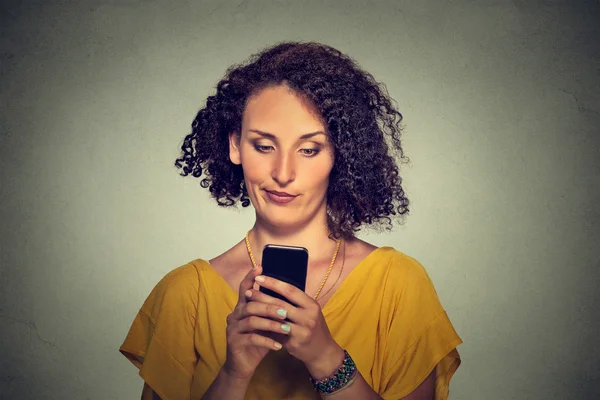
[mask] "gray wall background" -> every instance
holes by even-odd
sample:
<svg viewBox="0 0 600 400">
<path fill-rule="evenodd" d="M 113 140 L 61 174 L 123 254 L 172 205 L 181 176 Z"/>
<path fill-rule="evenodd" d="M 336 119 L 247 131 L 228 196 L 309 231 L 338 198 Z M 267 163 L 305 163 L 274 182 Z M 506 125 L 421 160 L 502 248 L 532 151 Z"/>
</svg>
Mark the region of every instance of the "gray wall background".
<svg viewBox="0 0 600 400">
<path fill-rule="evenodd" d="M 599 292 L 600 202 L 600 44 L 599 2 L 497 1 L 257 1 L 30 0 L 1 2 L 0 121 L 0 398 L 5 399 L 138 399 L 142 383 L 135 369 L 117 351 L 138 308 L 156 282 L 168 271 L 197 257 L 210 258 L 237 242 L 252 224 L 253 211 L 219 210 L 193 178 L 180 178 L 173 164 L 193 117 L 228 66 L 267 45 L 286 39 L 322 41 L 348 53 L 386 85 L 405 116 L 405 150 L 413 162 L 402 169 L 413 209 L 405 225 L 390 233 L 360 235 L 378 245 L 392 245 L 422 262 L 429 271 L 443 303 L 465 344 L 458 348 L 464 361 L 451 384 L 452 399 L 591 399 L 600 397 Z"/>
</svg>

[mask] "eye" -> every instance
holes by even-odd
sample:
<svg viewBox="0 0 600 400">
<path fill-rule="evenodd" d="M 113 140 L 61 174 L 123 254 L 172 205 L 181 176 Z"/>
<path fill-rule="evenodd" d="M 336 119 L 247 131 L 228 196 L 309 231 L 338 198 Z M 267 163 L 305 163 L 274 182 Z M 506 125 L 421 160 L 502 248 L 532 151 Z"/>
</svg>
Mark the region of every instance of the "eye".
<svg viewBox="0 0 600 400">
<path fill-rule="evenodd" d="M 302 149 L 299 151 L 306 156 L 308 157 L 312 157 L 316 155 L 320 152 L 320 149 L 315 149 L 305 148 L 307 149 Z"/>
<path fill-rule="evenodd" d="M 267 153 L 273 149 L 273 147 L 272 146 L 255 144 L 254 147 L 257 151 L 263 153 Z"/>
</svg>

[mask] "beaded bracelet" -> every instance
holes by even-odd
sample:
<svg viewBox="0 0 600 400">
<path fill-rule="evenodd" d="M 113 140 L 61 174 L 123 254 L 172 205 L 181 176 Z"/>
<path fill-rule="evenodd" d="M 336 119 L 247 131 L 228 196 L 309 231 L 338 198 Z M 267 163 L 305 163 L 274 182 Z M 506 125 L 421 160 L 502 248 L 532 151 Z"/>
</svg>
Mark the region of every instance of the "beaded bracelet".
<svg viewBox="0 0 600 400">
<path fill-rule="evenodd" d="M 345 356 L 341 366 L 335 371 L 333 375 L 322 380 L 316 381 L 311 377 L 310 379 L 315 390 L 320 394 L 327 395 L 332 394 L 342 389 L 355 378 L 357 371 L 356 365 L 346 350 L 344 351 Z"/>
</svg>

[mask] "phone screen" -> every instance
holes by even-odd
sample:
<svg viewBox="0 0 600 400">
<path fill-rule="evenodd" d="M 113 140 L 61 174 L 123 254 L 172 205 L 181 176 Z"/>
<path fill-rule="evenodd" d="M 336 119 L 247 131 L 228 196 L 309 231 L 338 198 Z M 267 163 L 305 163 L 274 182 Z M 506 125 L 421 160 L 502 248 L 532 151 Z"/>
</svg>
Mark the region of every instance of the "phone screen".
<svg viewBox="0 0 600 400">
<path fill-rule="evenodd" d="M 308 250 L 303 247 L 276 245 L 269 244 L 264 247 L 262 255 L 262 261 L 263 275 L 271 277 L 290 284 L 304 291 L 306 283 L 308 258 Z M 264 293 L 291 303 L 288 299 L 269 289 L 263 288 L 261 285 L 260 291 Z"/>
</svg>

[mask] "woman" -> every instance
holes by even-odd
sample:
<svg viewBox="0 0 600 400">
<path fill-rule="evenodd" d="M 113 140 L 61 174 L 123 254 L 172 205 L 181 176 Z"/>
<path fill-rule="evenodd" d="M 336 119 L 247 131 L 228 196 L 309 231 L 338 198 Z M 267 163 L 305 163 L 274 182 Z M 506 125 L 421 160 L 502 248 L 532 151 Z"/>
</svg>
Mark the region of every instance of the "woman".
<svg viewBox="0 0 600 400">
<path fill-rule="evenodd" d="M 447 399 L 449 382 L 461 362 L 455 347 L 461 343 L 437 297 L 427 273 L 417 261 L 390 247 L 378 248 L 354 236 L 362 225 L 390 227 L 391 219 L 409 212 L 394 156 L 403 156 L 400 140 L 400 115 L 385 90 L 346 56 L 330 47 L 315 43 L 282 43 L 257 54 L 244 64 L 230 68 L 193 122 L 192 131 L 185 139 L 177 166 L 200 180 L 221 206 L 254 205 L 257 221 L 242 241 L 212 260 L 197 259 L 170 272 L 155 287 L 140 310 L 120 351 L 138 367 L 145 383 L 142 399 L 321 399 Z M 305 292 L 261 274 L 261 249 L 268 243 L 306 247 L 310 255 Z M 289 299 L 293 305 L 259 291 L 261 285 Z"/>
</svg>

